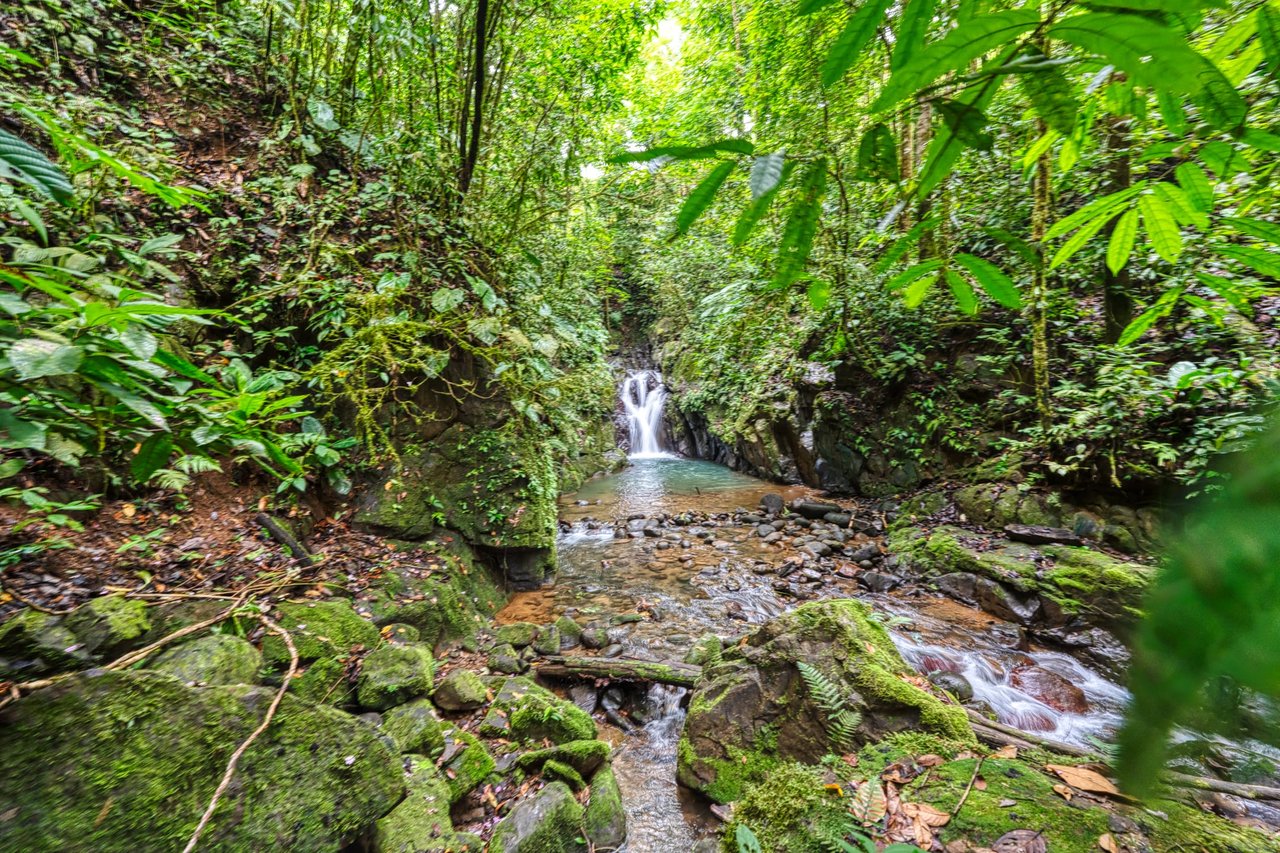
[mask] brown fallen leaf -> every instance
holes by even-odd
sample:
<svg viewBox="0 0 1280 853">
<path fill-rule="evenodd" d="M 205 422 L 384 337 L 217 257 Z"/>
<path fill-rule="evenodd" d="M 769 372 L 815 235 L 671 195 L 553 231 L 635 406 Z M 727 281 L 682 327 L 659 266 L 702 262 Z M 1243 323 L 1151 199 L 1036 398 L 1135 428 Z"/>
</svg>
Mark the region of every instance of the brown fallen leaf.
<svg viewBox="0 0 1280 853">
<path fill-rule="evenodd" d="M 946 761 L 941 756 L 934 754 L 927 754 L 916 758 L 916 763 L 923 768 L 927 768 L 939 766 Z"/>
<path fill-rule="evenodd" d="M 931 827 L 943 827 L 952 819 L 950 814 L 925 803 L 909 803 L 902 803 L 901 809 L 909 818 L 920 821 Z"/>
<path fill-rule="evenodd" d="M 968 843 L 960 839 L 952 841 L 945 845 L 944 849 L 944 853 L 965 853 L 969 850 Z"/>
<path fill-rule="evenodd" d="M 1110 833 L 1105 833 L 1098 837 L 1098 847 L 1109 853 L 1121 853 L 1120 847 Z"/>
<path fill-rule="evenodd" d="M 988 789 L 988 784 L 985 779 L 979 776 L 975 781 L 974 786 L 975 789 L 981 791 Z"/>
<path fill-rule="evenodd" d="M 1061 783 L 1053 784 L 1053 790 L 1065 799 L 1065 800 L 1070 801 L 1074 795 L 1074 793 L 1070 787 Z"/>
<path fill-rule="evenodd" d="M 1017 758 L 1018 752 L 1017 748 L 1011 745 L 1006 745 L 991 753 L 990 758 L 1010 760 Z"/>
<path fill-rule="evenodd" d="M 1118 795 L 1119 791 L 1112 782 L 1095 771 L 1080 767 L 1050 764 L 1045 767 L 1057 775 L 1068 784 L 1077 789 L 1088 792 L 1105 794 L 1111 796 Z"/>
<path fill-rule="evenodd" d="M 1042 832 L 1025 829 L 1018 829 L 1007 833 L 999 838 L 992 847 L 993 853 L 1046 853 L 1047 847 Z"/>
</svg>

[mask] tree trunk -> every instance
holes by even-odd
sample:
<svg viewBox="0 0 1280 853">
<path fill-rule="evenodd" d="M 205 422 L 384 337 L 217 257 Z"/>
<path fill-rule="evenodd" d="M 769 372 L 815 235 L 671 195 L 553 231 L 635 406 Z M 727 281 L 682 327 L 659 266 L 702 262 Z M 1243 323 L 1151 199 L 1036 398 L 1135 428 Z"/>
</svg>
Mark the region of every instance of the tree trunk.
<svg viewBox="0 0 1280 853">
<path fill-rule="evenodd" d="M 1103 277 L 1105 336 L 1105 343 L 1116 343 L 1133 318 L 1133 302 L 1131 292 L 1131 279 L 1127 263 L 1119 272 L 1113 273 L 1104 261 L 1102 273 Z M 1128 152 L 1129 143 L 1128 120 L 1121 117 L 1110 117 L 1108 121 L 1106 145 L 1111 155 L 1107 193 L 1114 193 L 1128 188 L 1131 183 L 1130 159 Z M 1115 224 L 1114 220 L 1103 229 L 1108 239 L 1114 230 Z"/>
<path fill-rule="evenodd" d="M 579 657 L 548 656 L 547 662 L 537 667 L 537 672 L 546 677 L 562 679 L 602 679 L 659 683 L 692 688 L 702 673 L 702 668 L 694 665 L 679 663 L 661 663 L 639 660 Z"/>
</svg>

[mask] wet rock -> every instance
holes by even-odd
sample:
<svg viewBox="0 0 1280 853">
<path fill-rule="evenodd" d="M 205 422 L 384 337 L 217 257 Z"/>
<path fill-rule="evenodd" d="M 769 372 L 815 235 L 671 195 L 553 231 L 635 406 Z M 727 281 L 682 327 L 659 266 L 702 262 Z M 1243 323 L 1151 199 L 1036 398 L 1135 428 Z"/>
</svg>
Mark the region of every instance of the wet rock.
<svg viewBox="0 0 1280 853">
<path fill-rule="evenodd" d="M 1004 531 L 1011 540 L 1031 544 L 1057 544 L 1079 546 L 1084 544 L 1084 539 L 1072 531 L 1064 528 L 1012 524 L 1005 526 Z"/>
<path fill-rule="evenodd" d="M 389 737 L 401 753 L 415 753 L 425 755 L 438 755 L 444 748 L 443 725 L 432 702 L 427 699 L 418 699 L 388 710 L 382 716 L 381 732 Z"/>
<path fill-rule="evenodd" d="M 842 528 L 848 526 L 852 518 L 851 514 L 840 512 L 831 512 L 822 517 L 824 521 Z"/>
<path fill-rule="evenodd" d="M 775 534 L 776 532 L 773 526 L 768 524 L 759 524 L 754 532 L 759 538 L 765 538 Z"/>
<path fill-rule="evenodd" d="M 593 740 L 596 735 L 595 721 L 577 706 L 564 700 L 525 677 L 513 677 L 502 681 L 490 706 L 477 731 L 485 737 L 537 741 L 547 739 L 557 744 L 577 740 Z"/>
<path fill-rule="evenodd" d="M 602 766 L 590 779 L 591 792 L 584 818 L 584 827 L 587 838 L 595 850 L 615 850 L 622 846 L 627 837 L 627 818 L 619 787 L 611 766 Z"/>
<path fill-rule="evenodd" d="M 540 629 L 539 633 L 532 646 L 535 652 L 542 655 L 556 655 L 561 653 L 563 641 L 559 628 L 553 624 Z"/>
<path fill-rule="evenodd" d="M 957 672 L 939 671 L 927 674 L 928 680 L 937 687 L 950 693 L 963 703 L 972 699 L 974 694 L 972 685 L 967 678 Z"/>
<path fill-rule="evenodd" d="M 985 611 L 1000 618 L 1026 625 L 1032 624 L 1040 614 L 1041 604 L 1039 596 L 1020 594 L 999 583 L 986 578 L 976 578 L 976 600 L 979 607 Z"/>
<path fill-rule="evenodd" d="M 431 692 L 434 676 L 435 662 L 430 648 L 424 644 L 409 644 L 401 646 L 384 646 L 372 652 L 364 659 L 357 684 L 357 697 L 361 706 L 375 710 L 384 710 Z"/>
<path fill-rule="evenodd" d="M 566 784 L 557 781 L 549 784 L 533 796 L 520 800 L 507 816 L 497 824 L 489 844 L 490 853 L 577 853 L 583 848 L 574 840 L 580 836 L 584 810 Z"/>
<path fill-rule="evenodd" d="M 595 686 L 587 684 L 580 684 L 570 687 L 569 694 L 571 701 L 585 712 L 589 714 L 594 713 L 599 704 L 599 691 Z"/>
<path fill-rule="evenodd" d="M 1066 678 L 1056 673 L 1038 666 L 1019 666 L 1010 673 L 1010 683 L 1015 687 L 1055 710 L 1079 714 L 1088 712 L 1089 707 L 1088 702 L 1082 690 Z"/>
<path fill-rule="evenodd" d="M 584 778 L 592 776 L 610 757 L 611 749 L 607 743 L 599 740 L 570 741 L 558 746 L 532 751 L 520 755 L 516 763 L 522 769 L 529 771 L 536 771 L 549 761 L 556 761 L 571 767 Z"/>
<path fill-rule="evenodd" d="M 760 506 L 763 511 L 772 515 L 777 515 L 781 513 L 786 505 L 783 497 L 775 493 L 767 493 L 760 499 Z"/>
<path fill-rule="evenodd" d="M 836 576 L 846 579 L 855 579 L 859 573 L 855 567 L 846 563 L 837 567 L 835 571 Z"/>
<path fill-rule="evenodd" d="M 809 555 L 815 559 L 830 555 L 831 549 L 826 545 L 820 542 L 808 542 L 801 546 L 798 550 Z"/>
<path fill-rule="evenodd" d="M 117 594 L 94 599 L 79 607 L 66 618 L 65 625 L 76 637 L 87 652 L 110 658 L 116 657 L 142 644 L 143 637 L 151 627 L 146 605 L 139 599 L 127 599 Z"/>
<path fill-rule="evenodd" d="M 92 659 L 86 648 L 56 616 L 29 609 L 9 618 L 0 627 L 0 657 L 11 660 L 11 673 L 34 673 L 79 669 L 89 665 Z M 6 670 L 0 665 L 0 674 Z"/>
<path fill-rule="evenodd" d="M 613 658 L 620 657 L 623 653 L 624 649 L 622 645 L 617 643 L 614 643 L 604 648 L 601 653 L 602 656 L 608 658 Z"/>
<path fill-rule="evenodd" d="M 720 803 L 739 800 L 747 783 L 768 773 L 779 759 L 815 763 L 833 749 L 827 714 L 814 702 L 795 663 L 806 660 L 821 671 L 862 715 L 854 741 L 841 748 L 853 748 L 897 731 L 920 730 L 971 743 L 974 737 L 962 709 L 950 705 L 902 680 L 910 671 L 896 651 L 884 627 L 870 618 L 870 609 L 856 600 L 842 599 L 808 603 L 769 621 L 741 644 L 725 653 L 725 664 L 708 670 L 693 692 L 678 755 L 678 781 L 701 792 Z"/>
<path fill-rule="evenodd" d="M 938 591 L 950 597 L 965 603 L 972 604 L 976 603 L 977 591 L 977 580 L 973 574 L 956 572 L 938 576 L 933 582 Z"/>
<path fill-rule="evenodd" d="M 860 584 L 869 591 L 879 593 L 887 592 L 899 586 L 902 582 L 900 578 L 887 574 L 875 571 L 863 571 L 858 578 Z"/>
<path fill-rule="evenodd" d="M 171 675 L 184 682 L 212 685 L 247 684 L 256 683 L 262 662 L 262 656 L 258 649 L 242 638 L 229 634 L 208 634 L 173 647 L 159 655 L 148 668 Z"/>
<path fill-rule="evenodd" d="M 821 519 L 829 513 L 841 513 L 842 509 L 838 505 L 806 499 L 796 499 L 791 502 L 790 509 L 794 512 L 808 519 Z"/>
<path fill-rule="evenodd" d="M 94 670 L 71 677 L 11 704 L 0 715 L 0 799 L 17 819 L 0 820 L 0 850 L 91 850 L 106 853 L 180 849 L 187 841 L 213 793 L 230 750 L 256 730 L 276 690 L 242 685 L 193 688 L 161 673 Z M 246 750 L 238 765 L 235 783 L 225 791 L 204 838 L 219 849 L 338 851 L 399 801 L 405 786 L 399 759 L 374 730 L 353 716 L 284 696 L 270 727 Z"/>
<path fill-rule="evenodd" d="M 404 800 L 385 817 L 378 820 L 374 829 L 373 849 L 378 853 L 440 853 L 472 849 L 467 838 L 453 831 L 450 818 L 450 786 L 432 761 L 421 756 L 411 756 L 406 760 L 407 792 Z"/>
<path fill-rule="evenodd" d="M 448 674 L 439 684 L 432 695 L 433 702 L 443 710 L 456 712 L 473 710 L 483 705 L 487 697 L 487 688 L 479 676 L 469 670 L 459 669 Z"/>
<path fill-rule="evenodd" d="M 435 761 L 448 780 L 451 802 L 457 803 L 486 779 L 496 768 L 496 763 L 481 740 L 470 733 L 452 725 L 445 725 L 441 730 L 444 746 Z"/>
<path fill-rule="evenodd" d="M 539 629 L 537 625 L 527 622 L 516 622 L 500 626 L 495 632 L 494 645 L 498 646 L 508 644 L 519 650 L 531 645 L 537 637 Z"/>
<path fill-rule="evenodd" d="M 581 641 L 583 646 L 588 649 L 600 649 L 609 644 L 609 638 L 607 629 L 595 623 L 593 623 L 582 630 Z"/>
<path fill-rule="evenodd" d="M 849 557 L 853 562 L 873 561 L 881 556 L 881 551 L 878 545 L 874 543 L 867 543 L 861 546 L 849 553 Z"/>
<path fill-rule="evenodd" d="M 764 519 L 759 515 L 752 513 L 747 513 L 740 516 L 738 520 L 741 523 L 747 525 L 758 525 L 763 523 Z"/>
<path fill-rule="evenodd" d="M 529 664 L 518 655 L 513 646 L 506 645 L 496 647 L 490 651 L 487 661 L 488 668 L 495 672 L 514 675 L 524 672 L 529 668 Z"/>
<path fill-rule="evenodd" d="M 582 628 L 574 619 L 567 615 L 562 615 L 553 623 L 561 635 L 561 650 L 573 649 L 581 643 Z"/>
</svg>

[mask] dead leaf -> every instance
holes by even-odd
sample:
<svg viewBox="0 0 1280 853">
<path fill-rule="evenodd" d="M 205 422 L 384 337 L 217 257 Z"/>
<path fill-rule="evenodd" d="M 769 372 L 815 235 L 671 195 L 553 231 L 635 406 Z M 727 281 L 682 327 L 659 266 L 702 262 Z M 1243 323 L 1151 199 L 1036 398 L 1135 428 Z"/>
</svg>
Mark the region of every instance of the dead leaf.
<svg viewBox="0 0 1280 853">
<path fill-rule="evenodd" d="M 976 790 L 983 791 L 988 788 L 988 784 L 985 779 L 979 776 L 974 783 L 974 787 Z"/>
<path fill-rule="evenodd" d="M 999 838 L 992 847 L 993 853 L 1046 853 L 1047 847 L 1042 832 L 1025 829 L 1018 829 L 1007 833 Z"/>
<path fill-rule="evenodd" d="M 1018 749 L 1012 745 L 1006 745 L 990 754 L 990 758 L 1010 760 L 1018 758 Z"/>
<path fill-rule="evenodd" d="M 1081 767 L 1049 764 L 1045 768 L 1056 774 L 1068 784 L 1077 789 L 1088 792 L 1105 794 L 1111 796 L 1118 795 L 1119 791 L 1112 782 L 1094 771 Z"/>
<path fill-rule="evenodd" d="M 853 817 L 865 825 L 869 825 L 878 822 L 885 814 L 887 810 L 887 803 L 883 789 L 877 780 L 870 780 L 861 784 L 852 797 L 849 810 Z"/>
<path fill-rule="evenodd" d="M 951 815 L 928 804 L 922 803 L 902 803 L 902 810 L 906 815 L 914 820 L 918 820 L 932 827 L 943 827 L 951 820 Z"/>
<path fill-rule="evenodd" d="M 126 518 L 133 518 L 136 514 L 137 510 L 135 505 L 127 503 L 121 506 L 120 513 Z"/>
<path fill-rule="evenodd" d="M 113 805 L 114 797 L 108 796 L 101 808 L 93 824 L 95 828 L 99 827 L 107 817 Z"/>
<path fill-rule="evenodd" d="M 1110 833 L 1104 833 L 1098 839 L 1098 846 L 1108 853 L 1121 853 L 1119 846 Z"/>
<path fill-rule="evenodd" d="M 949 842 L 944 848 L 944 853 L 965 853 L 969 849 L 966 841 L 959 839 Z"/>
<path fill-rule="evenodd" d="M 1053 784 L 1053 790 L 1065 799 L 1065 800 L 1070 801 L 1074 795 L 1074 793 L 1070 787 L 1061 783 Z"/>
<path fill-rule="evenodd" d="M 927 754 L 916 758 L 916 762 L 920 767 L 929 768 L 939 766 L 945 761 L 941 756 L 933 754 Z"/>
</svg>

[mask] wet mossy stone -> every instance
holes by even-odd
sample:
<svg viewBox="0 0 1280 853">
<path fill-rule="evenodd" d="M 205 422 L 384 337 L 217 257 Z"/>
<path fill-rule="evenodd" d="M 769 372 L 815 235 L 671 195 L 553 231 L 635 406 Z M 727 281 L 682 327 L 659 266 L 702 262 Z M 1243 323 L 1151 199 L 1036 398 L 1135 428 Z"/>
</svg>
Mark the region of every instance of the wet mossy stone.
<svg viewBox="0 0 1280 853">
<path fill-rule="evenodd" d="M 481 735 L 488 737 L 500 737 L 537 742 L 545 739 L 557 744 L 594 739 L 597 732 L 594 720 L 574 704 L 562 699 L 526 677 L 512 677 L 502 681 L 490 706 L 478 729 Z"/>
<path fill-rule="evenodd" d="M 500 646 L 507 643 L 519 650 L 532 645 L 538 634 L 539 629 L 537 625 L 527 622 L 515 622 L 498 627 L 495 633 L 494 646 Z"/>
<path fill-rule="evenodd" d="M 738 800 L 748 784 L 759 781 L 783 760 L 814 764 L 834 749 L 827 713 L 814 699 L 796 665 L 804 660 L 821 672 L 861 717 L 852 742 L 843 747 L 854 747 L 900 731 L 920 731 L 966 743 L 976 743 L 964 711 L 906 680 L 913 674 L 897 652 L 889 635 L 864 603 L 846 599 L 807 603 L 766 623 L 739 646 L 735 646 L 722 665 L 705 671 L 693 693 L 677 753 L 678 781 L 721 803 Z"/>
<path fill-rule="evenodd" d="M 329 601 L 311 602 L 285 602 L 278 605 L 280 625 L 290 633 L 302 662 L 328 657 L 344 657 L 357 647 L 372 649 L 379 644 L 380 636 L 376 626 L 356 613 L 350 602 L 343 598 Z M 270 633 L 263 641 L 263 653 L 267 663 L 288 665 L 290 655 L 281 637 Z"/>
<path fill-rule="evenodd" d="M 391 623 L 381 627 L 380 632 L 384 642 L 393 645 L 401 645 L 418 642 L 421 638 L 421 632 L 414 626 L 402 623 Z"/>
<path fill-rule="evenodd" d="M 372 652 L 364 659 L 357 683 L 357 700 L 362 707 L 378 710 L 385 710 L 430 692 L 434 681 L 435 662 L 430 648 L 423 643 L 384 646 Z"/>
<path fill-rule="evenodd" d="M 520 801 L 505 818 L 498 823 L 490 840 L 489 853 L 580 853 L 587 848 L 580 842 L 584 809 L 577 801 L 569 787 L 561 782 L 551 782 L 535 795 Z"/>
<path fill-rule="evenodd" d="M 351 704 L 354 700 L 354 690 L 349 682 L 346 664 L 338 658 L 329 657 L 318 659 L 302 665 L 301 670 L 290 683 L 288 690 L 300 699 L 317 704 L 340 706 Z"/>
<path fill-rule="evenodd" d="M 483 705 L 487 698 L 487 689 L 481 678 L 469 670 L 459 669 L 450 673 L 442 679 L 432 696 L 434 703 L 443 710 L 456 712 L 473 710 Z"/>
<path fill-rule="evenodd" d="M 543 655 L 559 655 L 562 648 L 562 638 L 559 628 L 554 625 L 541 627 L 532 645 L 536 652 Z"/>
<path fill-rule="evenodd" d="M 626 813 L 619 787 L 612 766 L 604 765 L 589 779 L 590 797 L 585 811 L 584 826 L 586 836 L 596 850 L 608 850 L 620 848 L 626 839 L 627 831 Z"/>
<path fill-rule="evenodd" d="M 165 650 L 149 664 L 148 668 L 171 675 L 182 681 L 209 685 L 256 684 L 258 672 L 262 664 L 262 654 L 251 644 L 242 638 L 229 634 L 208 634 Z"/>
<path fill-rule="evenodd" d="M 598 740 L 582 740 L 569 742 L 561 745 L 522 754 L 517 760 L 517 766 L 522 769 L 535 771 L 548 761 L 554 760 L 570 766 L 584 777 L 590 777 L 610 758 L 611 748 L 608 743 Z"/>
<path fill-rule="evenodd" d="M 580 645 L 582 637 L 582 627 L 573 619 L 566 615 L 562 615 L 555 621 L 554 626 L 558 629 L 561 639 L 561 649 L 569 649 Z"/>
<path fill-rule="evenodd" d="M 826 839 L 846 837 L 851 826 L 847 800 L 831 796 L 825 788 L 822 773 L 818 768 L 792 763 L 784 763 L 775 768 L 767 777 L 745 789 L 744 795 L 734 808 L 733 819 L 725 828 L 724 838 L 731 844 L 738 825 L 748 826 L 758 839 L 762 850 L 792 853 L 823 853 L 832 848 Z"/>
<path fill-rule="evenodd" d="M 432 703 L 426 699 L 418 699 L 388 710 L 383 716 L 381 731 L 392 738 L 401 753 L 417 753 L 433 756 L 439 755 L 444 749 L 444 725 L 438 716 Z"/>
<path fill-rule="evenodd" d="M 13 674 L 19 674 L 74 670 L 88 666 L 93 660 L 84 645 L 58 617 L 27 608 L 0 625 L 0 658 L 8 659 L 13 667 Z"/>
<path fill-rule="evenodd" d="M 517 654 L 516 649 L 508 644 L 502 644 L 494 647 L 490 652 L 486 664 L 488 668 L 494 672 L 512 675 L 516 675 L 525 671 L 529 668 L 529 664 Z"/>
<path fill-rule="evenodd" d="M 451 798 L 448 781 L 440 772 L 433 761 L 423 756 L 411 755 L 406 758 L 407 792 L 404 800 L 387 815 L 377 821 L 374 831 L 373 848 L 376 853 L 449 853 L 468 848 L 456 836 L 451 824 L 450 813 Z"/>
<path fill-rule="evenodd" d="M 496 770 L 496 762 L 482 741 L 474 735 L 455 726 L 445 725 L 441 730 L 443 746 L 436 762 L 448 779 L 451 801 L 455 803 L 480 784 Z"/>
<path fill-rule="evenodd" d="M 112 659 L 140 645 L 151 626 L 146 606 L 142 601 L 117 595 L 112 595 L 94 599 L 80 606 L 66 618 L 66 626 L 79 640 L 89 653 Z"/>
<path fill-rule="evenodd" d="M 583 790 L 587 783 L 580 773 L 570 765 L 554 760 L 549 760 L 544 763 L 542 770 L 543 775 L 549 779 L 562 781 L 570 786 L 575 792 Z"/>
<path fill-rule="evenodd" d="M 230 755 L 260 723 L 275 694 L 270 688 L 242 686 L 194 688 L 162 673 L 89 670 L 30 695 L 0 711 L 0 802 L 6 803 L 7 819 L 0 822 L 0 850 L 90 850 L 101 853 L 180 849 L 192 833 L 217 786 Z M 397 803 L 405 787 L 399 759 L 366 724 L 337 710 L 305 704 L 286 694 L 271 725 L 240 758 L 234 784 L 225 791 L 204 837 L 212 849 L 247 852 L 273 849 L 338 851 Z"/>
</svg>

